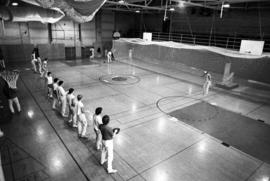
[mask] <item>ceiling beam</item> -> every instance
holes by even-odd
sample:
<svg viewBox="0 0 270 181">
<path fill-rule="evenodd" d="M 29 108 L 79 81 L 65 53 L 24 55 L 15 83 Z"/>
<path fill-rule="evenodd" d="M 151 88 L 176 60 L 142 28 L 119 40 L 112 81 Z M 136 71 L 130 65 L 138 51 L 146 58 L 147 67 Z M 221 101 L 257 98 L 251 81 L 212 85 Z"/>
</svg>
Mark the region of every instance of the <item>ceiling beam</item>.
<svg viewBox="0 0 270 181">
<path fill-rule="evenodd" d="M 166 8 L 160 7 L 148 6 L 135 4 L 125 3 L 127 2 L 123 3 L 122 3 L 111 1 L 106 1 L 107 4 L 110 4 L 122 6 L 128 6 L 140 8 L 144 9 L 153 10 L 157 10 L 164 11 L 165 9 Z"/>
<path fill-rule="evenodd" d="M 172 0 L 172 1 L 177 2 L 181 3 L 180 2 L 187 5 L 201 7 L 212 9 L 218 9 L 215 7 L 206 5 L 205 3 L 194 3 L 190 1 L 178 0 Z"/>
<path fill-rule="evenodd" d="M 241 3 L 254 2 L 266 2 L 270 0 L 190 0 L 191 3 L 199 3 L 204 4 L 202 3 L 208 4 L 212 4 L 221 5 L 223 1 L 224 2 L 231 4 Z"/>
</svg>

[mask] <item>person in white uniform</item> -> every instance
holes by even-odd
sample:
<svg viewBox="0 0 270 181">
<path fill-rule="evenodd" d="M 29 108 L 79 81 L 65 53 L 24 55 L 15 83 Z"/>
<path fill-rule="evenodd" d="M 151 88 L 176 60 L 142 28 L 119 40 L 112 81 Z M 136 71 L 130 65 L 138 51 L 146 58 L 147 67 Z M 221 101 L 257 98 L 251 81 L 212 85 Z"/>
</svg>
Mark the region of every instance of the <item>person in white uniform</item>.
<svg viewBox="0 0 270 181">
<path fill-rule="evenodd" d="M 82 100 L 83 96 L 82 95 L 78 95 L 77 98 L 77 109 L 76 113 L 77 111 L 78 121 L 78 134 L 79 138 L 87 138 L 86 135 L 87 123 L 86 114 L 85 116 L 86 110 L 84 108 L 84 103 L 83 105 Z"/>
<path fill-rule="evenodd" d="M 53 96 L 52 109 L 56 109 L 56 106 L 58 102 L 58 95 L 57 91 L 58 87 L 58 83 L 59 79 L 58 78 L 54 78 L 53 81 Z"/>
<path fill-rule="evenodd" d="M 53 80 L 52 73 L 50 72 L 48 72 L 46 76 L 46 80 L 45 78 L 47 85 L 47 94 L 49 98 L 53 98 Z"/>
<path fill-rule="evenodd" d="M 77 127 L 77 121 L 76 106 L 76 99 L 74 93 L 74 89 L 72 88 L 70 88 L 67 94 L 67 102 L 69 110 L 69 121 L 67 122 L 72 123 L 73 128 L 74 127 Z"/>
<path fill-rule="evenodd" d="M 39 54 L 39 50 L 38 48 L 34 48 L 33 52 L 32 53 L 32 62 L 33 68 L 35 72 L 41 74 L 41 70 L 42 62 Z"/>
<path fill-rule="evenodd" d="M 37 61 L 35 49 L 32 51 L 31 58 L 31 63 L 33 67 L 34 72 L 37 72 L 37 68 L 36 65 Z"/>
<path fill-rule="evenodd" d="M 63 87 L 64 81 L 62 81 L 62 80 L 58 82 L 58 87 L 57 87 L 59 99 L 60 99 L 61 107 L 61 114 L 63 117 L 67 117 L 66 113 L 65 115 L 66 109 L 67 100 L 66 97 L 66 92 Z"/>
<path fill-rule="evenodd" d="M 41 73 L 40 77 L 42 78 L 46 77 L 46 75 L 48 72 L 48 64 L 47 66 L 48 62 L 48 60 L 46 57 L 45 59 L 42 63 L 41 69 Z"/>
<path fill-rule="evenodd" d="M 37 72 L 40 74 L 42 74 L 42 61 L 39 55 L 37 57 Z"/>
<path fill-rule="evenodd" d="M 102 119 L 103 124 L 99 126 L 102 136 L 102 145 L 103 143 L 101 154 L 101 165 L 102 165 L 107 161 L 107 172 L 110 173 L 115 173 L 118 171 L 112 168 L 113 154 L 113 139 L 116 134 L 117 133 L 112 131 L 114 130 L 110 127 L 108 125 L 110 121 L 110 117 L 108 115 L 104 115 Z M 107 159 L 106 158 L 107 156 Z"/>
<path fill-rule="evenodd" d="M 206 76 L 205 74 L 205 81 L 203 87 L 203 95 L 208 95 L 209 89 L 212 84 L 211 75 L 209 72 L 205 72 Z"/>
<path fill-rule="evenodd" d="M 96 107 L 95 114 L 93 116 L 93 123 L 94 131 L 96 135 L 96 149 L 99 150 L 101 149 L 102 143 L 102 137 L 99 127 L 102 123 L 102 119 L 101 114 L 103 109 L 101 108 L 103 107 L 98 107 L 97 109 Z"/>
<path fill-rule="evenodd" d="M 108 51 L 107 56 L 107 63 L 113 62 L 112 61 L 112 52 L 110 51 Z"/>
</svg>

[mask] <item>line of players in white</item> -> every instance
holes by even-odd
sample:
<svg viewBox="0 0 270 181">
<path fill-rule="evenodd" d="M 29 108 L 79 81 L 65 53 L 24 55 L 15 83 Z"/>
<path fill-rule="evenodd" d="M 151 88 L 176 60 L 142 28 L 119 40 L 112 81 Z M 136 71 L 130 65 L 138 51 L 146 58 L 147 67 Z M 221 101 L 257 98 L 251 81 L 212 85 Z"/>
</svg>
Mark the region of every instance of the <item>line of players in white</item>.
<svg viewBox="0 0 270 181">
<path fill-rule="evenodd" d="M 113 129 L 109 126 L 110 118 L 107 114 L 101 117 L 102 109 L 101 107 L 96 108 L 95 113 L 93 114 L 86 110 L 82 101 L 83 96 L 79 94 L 75 97 L 73 88 L 69 88 L 66 92 L 63 87 L 64 81 L 57 78 L 53 78 L 52 73 L 48 71 L 47 64 L 47 59 L 40 64 L 41 70 L 37 69 L 37 64 L 36 60 L 32 61 L 34 71 L 40 73 L 42 78 L 44 76 L 47 86 L 47 94 L 48 98 L 52 99 L 52 109 L 57 110 L 61 113 L 62 117 L 68 117 L 68 122 L 72 127 L 77 128 L 79 138 L 87 138 L 86 135 L 88 120 L 93 121 L 93 125 L 94 131 L 96 135 L 96 149 L 101 151 L 101 159 L 100 164 L 103 165 L 107 160 L 107 173 L 115 173 L 118 171 L 112 168 L 113 154 L 113 137 L 120 131 Z M 68 112 L 68 114 L 65 113 Z"/>
</svg>

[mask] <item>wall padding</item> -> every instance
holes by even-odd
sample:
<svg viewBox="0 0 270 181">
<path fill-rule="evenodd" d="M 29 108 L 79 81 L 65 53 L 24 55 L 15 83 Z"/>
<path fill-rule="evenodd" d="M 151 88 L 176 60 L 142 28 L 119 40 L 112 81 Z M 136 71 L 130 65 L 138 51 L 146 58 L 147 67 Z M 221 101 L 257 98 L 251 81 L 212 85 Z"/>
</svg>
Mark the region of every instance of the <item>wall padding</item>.
<svg viewBox="0 0 270 181">
<path fill-rule="evenodd" d="M 65 45 L 63 44 L 38 44 L 37 47 L 39 48 L 39 52 L 42 59 L 44 58 L 48 58 L 50 60 L 60 60 L 65 59 Z"/>
<path fill-rule="evenodd" d="M 34 45 L 32 44 L 24 44 L 20 45 L 1 45 L 2 52 L 6 62 L 24 62 L 29 61 L 30 63 L 31 57 L 31 53 L 34 47 Z"/>
</svg>

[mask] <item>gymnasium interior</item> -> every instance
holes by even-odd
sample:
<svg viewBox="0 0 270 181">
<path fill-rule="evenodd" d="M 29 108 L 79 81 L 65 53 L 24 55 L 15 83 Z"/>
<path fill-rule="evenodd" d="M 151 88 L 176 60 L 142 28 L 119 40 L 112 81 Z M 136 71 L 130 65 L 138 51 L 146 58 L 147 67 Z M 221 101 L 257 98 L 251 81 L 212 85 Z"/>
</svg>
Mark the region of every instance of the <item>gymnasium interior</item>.
<svg viewBox="0 0 270 181">
<path fill-rule="evenodd" d="M 0 162 L 0 181 L 270 181 L 270 12 L 270 0 L 0 0 Z M 52 105 L 53 99 L 49 96 L 46 76 L 48 72 L 52 72 L 52 77 L 64 81 L 63 87 L 66 92 L 73 87 L 75 97 L 81 94 L 87 120 L 85 137 L 78 136 L 78 128 L 71 125 L 68 117 L 61 116 L 61 103 L 53 110 Z M 102 114 L 110 117 L 109 127 L 120 130 L 113 138 L 113 158 L 112 165 L 116 173 L 110 173 L 107 169 L 108 163 L 100 164 L 103 148 L 107 151 L 103 142 L 102 150 L 96 150 L 96 136 L 93 125 L 93 116 L 97 107 L 103 107 Z M 9 109 L 11 99 L 6 96 L 4 89 L 6 85 L 15 87 L 21 110 L 17 109 L 14 102 L 15 113 Z M 41 62 L 34 61 L 36 49 Z M 71 110 L 67 107 L 64 112 L 69 115 Z M 39 66 L 43 74 L 35 69 Z"/>
</svg>

